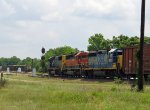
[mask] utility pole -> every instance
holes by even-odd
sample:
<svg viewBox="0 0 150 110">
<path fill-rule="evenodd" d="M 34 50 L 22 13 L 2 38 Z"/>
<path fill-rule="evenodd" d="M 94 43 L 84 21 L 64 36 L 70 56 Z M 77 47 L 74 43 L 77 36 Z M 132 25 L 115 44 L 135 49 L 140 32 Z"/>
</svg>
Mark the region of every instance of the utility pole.
<svg viewBox="0 0 150 110">
<path fill-rule="evenodd" d="M 138 91 L 143 91 L 144 75 L 143 77 L 144 73 L 143 58 L 144 43 L 144 38 L 145 24 L 145 0 L 142 0 L 141 11 L 141 27 L 140 42 L 140 52 L 139 65 L 139 69 L 138 73 L 139 71 L 138 76 Z"/>
</svg>

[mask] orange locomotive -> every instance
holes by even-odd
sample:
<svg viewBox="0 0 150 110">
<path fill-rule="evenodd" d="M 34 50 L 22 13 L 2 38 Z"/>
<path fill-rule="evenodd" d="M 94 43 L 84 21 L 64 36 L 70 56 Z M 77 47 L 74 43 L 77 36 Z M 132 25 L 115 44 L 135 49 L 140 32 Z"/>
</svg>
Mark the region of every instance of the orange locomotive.
<svg viewBox="0 0 150 110">
<path fill-rule="evenodd" d="M 55 63 L 58 62 L 59 59 L 57 57 L 53 57 L 49 59 L 49 74 L 51 75 L 55 75 L 70 76 L 81 77 L 83 72 L 82 72 L 83 67 L 87 67 L 88 65 L 88 53 L 86 52 L 80 52 L 76 54 L 64 55 L 62 56 L 61 61 L 63 61 L 58 63 L 60 64 Z M 57 65 L 61 65 L 62 66 L 57 66 Z"/>
</svg>

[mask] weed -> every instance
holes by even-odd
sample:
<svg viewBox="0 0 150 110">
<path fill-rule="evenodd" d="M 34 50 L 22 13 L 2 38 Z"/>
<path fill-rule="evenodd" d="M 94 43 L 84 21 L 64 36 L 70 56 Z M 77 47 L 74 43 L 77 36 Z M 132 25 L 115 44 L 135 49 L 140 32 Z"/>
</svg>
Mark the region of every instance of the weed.
<svg viewBox="0 0 150 110">
<path fill-rule="evenodd" d="M 118 85 L 123 83 L 123 80 L 120 79 L 122 78 L 114 77 L 114 80 L 115 84 L 119 84 Z"/>
<path fill-rule="evenodd" d="M 0 88 L 5 86 L 7 82 L 6 79 L 1 79 L 0 82 Z"/>
<path fill-rule="evenodd" d="M 131 91 L 137 91 L 137 80 L 134 80 L 132 84 L 131 82 Z"/>
<path fill-rule="evenodd" d="M 111 91 L 115 92 L 113 91 L 117 91 L 117 88 L 116 87 L 112 87 L 111 90 Z"/>
</svg>

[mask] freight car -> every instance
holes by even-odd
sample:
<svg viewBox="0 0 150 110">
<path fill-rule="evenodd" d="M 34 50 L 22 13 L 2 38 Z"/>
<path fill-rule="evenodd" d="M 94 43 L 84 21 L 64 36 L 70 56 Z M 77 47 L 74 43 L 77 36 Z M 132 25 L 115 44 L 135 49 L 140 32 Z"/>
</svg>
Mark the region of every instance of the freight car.
<svg viewBox="0 0 150 110">
<path fill-rule="evenodd" d="M 139 49 L 139 46 L 129 46 L 131 47 L 124 48 L 123 57 L 123 71 L 126 76 L 130 78 L 131 77 L 136 77 L 138 70 L 138 64 L 137 53 Z M 144 76 L 146 80 L 148 77 L 149 74 L 150 76 L 150 44 L 144 44 L 144 55 L 143 53 L 144 59 L 143 58 L 144 65 L 143 65 L 144 67 Z"/>
</svg>

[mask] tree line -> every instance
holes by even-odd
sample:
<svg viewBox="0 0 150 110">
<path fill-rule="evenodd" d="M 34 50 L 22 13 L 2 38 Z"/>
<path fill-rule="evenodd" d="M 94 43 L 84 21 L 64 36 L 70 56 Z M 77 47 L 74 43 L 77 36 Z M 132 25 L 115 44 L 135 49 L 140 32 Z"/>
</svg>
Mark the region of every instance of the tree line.
<svg viewBox="0 0 150 110">
<path fill-rule="evenodd" d="M 106 38 L 101 34 L 94 34 L 96 35 L 91 36 L 88 41 L 89 43 L 88 47 L 87 48 L 88 51 L 99 50 L 103 49 L 118 48 L 124 48 L 128 46 L 134 45 L 138 45 L 140 42 L 140 38 L 136 36 L 132 37 L 131 37 L 124 35 L 114 36 L 113 35 L 112 40 L 108 39 L 104 39 Z M 146 43 L 150 43 L 150 37 L 146 37 L 146 35 L 144 41 Z"/>
<path fill-rule="evenodd" d="M 14 56 L 10 58 L 3 58 L 5 57 L 0 58 L 0 66 L 1 66 L 6 69 L 8 67 L 6 66 L 13 65 L 25 65 L 31 68 L 32 64 L 32 60 L 33 62 L 33 67 L 34 67 L 38 70 L 36 71 L 40 71 L 41 67 L 40 69 L 40 59 L 35 58 L 33 59 L 29 57 L 26 58 L 21 60 L 21 59 L 15 56 Z"/>
</svg>

